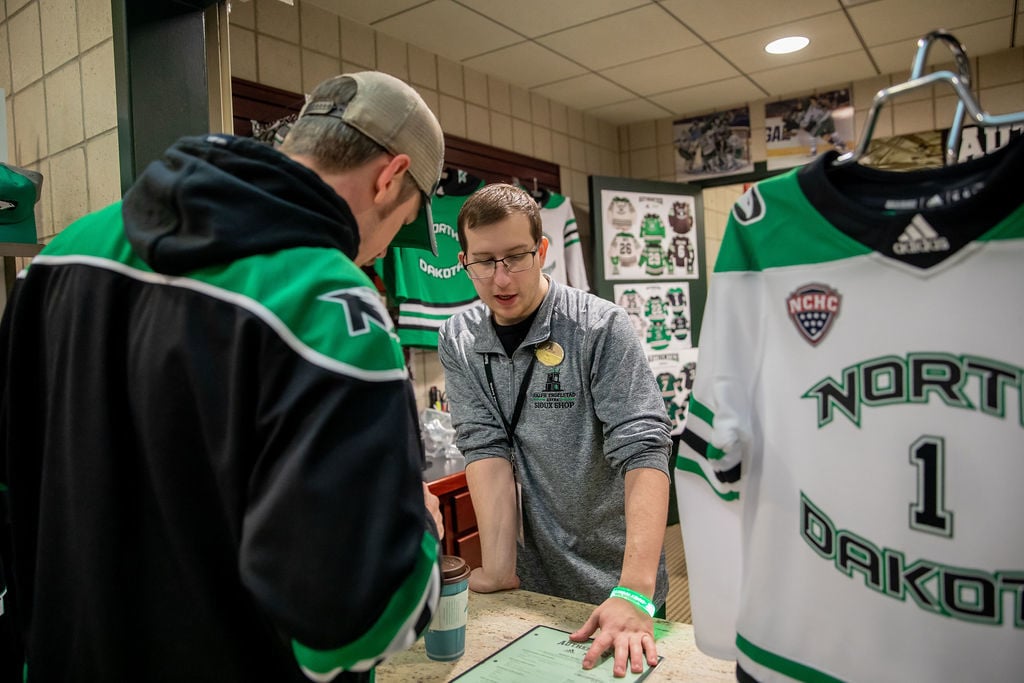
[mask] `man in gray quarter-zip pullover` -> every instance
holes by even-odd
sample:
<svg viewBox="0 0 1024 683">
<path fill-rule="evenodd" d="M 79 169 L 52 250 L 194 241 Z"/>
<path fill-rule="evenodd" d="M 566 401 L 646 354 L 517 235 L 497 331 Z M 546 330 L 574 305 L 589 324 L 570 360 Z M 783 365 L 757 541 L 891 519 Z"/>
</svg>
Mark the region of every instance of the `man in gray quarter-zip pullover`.
<svg viewBox="0 0 1024 683">
<path fill-rule="evenodd" d="M 520 587 L 599 605 L 572 639 L 582 641 L 600 629 L 582 664 L 591 669 L 605 650 L 615 648 L 615 675 L 625 675 L 627 657 L 634 672 L 657 661 L 652 616 L 665 600 L 668 584 L 662 549 L 669 494 L 670 426 L 658 388 L 625 310 L 607 301 L 550 280 L 541 273 L 547 249 L 535 201 L 523 190 L 499 183 L 479 189 L 464 205 L 457 220 L 462 263 L 485 305 L 450 318 L 442 327 L 438 346 L 459 447 L 468 462 L 466 474 L 480 529 L 483 565 L 472 574 L 469 587 L 481 593 Z"/>
</svg>

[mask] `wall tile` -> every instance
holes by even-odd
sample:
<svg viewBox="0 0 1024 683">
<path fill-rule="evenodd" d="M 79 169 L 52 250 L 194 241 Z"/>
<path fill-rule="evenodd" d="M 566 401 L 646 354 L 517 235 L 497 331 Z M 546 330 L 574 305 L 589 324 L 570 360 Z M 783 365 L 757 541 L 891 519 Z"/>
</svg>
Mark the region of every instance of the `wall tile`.
<svg viewBox="0 0 1024 683">
<path fill-rule="evenodd" d="M 872 139 L 888 137 L 893 135 L 893 108 L 891 104 L 886 106 L 881 110 L 872 135 Z M 859 141 L 863 135 L 868 112 L 855 111 L 854 121 L 855 121 L 856 140 Z"/>
<path fill-rule="evenodd" d="M 466 107 L 467 127 L 466 136 L 472 140 L 489 144 L 491 143 L 490 125 L 489 113 L 487 109 L 476 104 L 467 103 Z"/>
<path fill-rule="evenodd" d="M 491 144 L 506 150 L 513 150 L 512 125 L 512 120 L 510 116 L 491 110 L 490 116 Z"/>
<path fill-rule="evenodd" d="M 586 145 L 582 139 L 571 137 L 569 139 L 569 167 L 575 170 L 586 170 Z"/>
<path fill-rule="evenodd" d="M 550 105 L 550 101 L 545 97 L 532 92 L 531 97 L 531 120 L 536 124 L 547 128 L 551 128 Z"/>
<path fill-rule="evenodd" d="M 532 111 L 530 98 L 530 94 L 527 90 L 513 85 L 510 89 L 511 97 L 511 112 L 513 117 L 527 121 L 532 121 Z"/>
<path fill-rule="evenodd" d="M 258 81 L 258 72 L 256 58 L 256 41 L 254 32 L 231 24 L 229 24 L 231 61 L 231 75 L 251 81 Z"/>
<path fill-rule="evenodd" d="M 0 87 L 8 96 L 12 93 L 10 53 L 6 46 L 8 46 L 8 27 L 6 23 L 0 23 Z M 2 5 L 2 0 L 0 0 L 0 5 Z"/>
<path fill-rule="evenodd" d="M 117 109 L 116 100 L 113 94 L 115 90 L 115 70 L 112 39 L 83 55 L 81 60 L 83 108 L 85 135 L 88 138 L 117 126 Z"/>
<path fill-rule="evenodd" d="M 568 167 L 570 162 L 569 139 L 566 133 L 552 132 L 552 160 L 557 164 L 563 167 Z"/>
<path fill-rule="evenodd" d="M 341 28 L 341 51 L 343 59 L 354 63 L 366 68 L 372 69 L 376 67 L 375 56 L 375 41 L 376 33 L 369 28 L 342 18 L 340 22 Z"/>
<path fill-rule="evenodd" d="M 437 69 L 437 57 L 432 53 L 415 46 L 409 44 L 408 49 L 409 79 L 412 84 L 424 86 L 435 90 L 439 89 Z"/>
<path fill-rule="evenodd" d="M 677 156 L 673 147 L 670 145 L 662 145 L 657 148 L 658 157 L 657 160 L 658 172 L 661 177 L 668 177 L 673 180 L 675 179 L 675 160 Z"/>
<path fill-rule="evenodd" d="M 613 176 L 620 176 L 619 161 L 619 155 L 616 151 L 609 149 L 603 149 L 601 156 L 601 167 L 599 171 L 600 175 Z"/>
<path fill-rule="evenodd" d="M 1006 114 L 1024 110 L 1024 80 L 997 87 L 983 89 L 980 94 L 980 102 L 987 113 L 992 114 Z"/>
<path fill-rule="evenodd" d="M 553 156 L 552 133 L 550 129 L 534 124 L 533 130 L 534 156 L 541 159 L 549 162 L 553 160 Z"/>
<path fill-rule="evenodd" d="M 585 142 L 585 164 L 581 170 L 591 173 L 597 172 L 599 170 L 601 161 L 601 149 L 598 145 Z"/>
<path fill-rule="evenodd" d="M 551 127 L 555 132 L 568 133 L 568 108 L 563 104 L 552 101 L 550 104 Z"/>
<path fill-rule="evenodd" d="M 42 49 L 38 3 L 34 3 L 10 19 L 7 24 L 10 48 L 12 75 L 12 90 L 16 92 L 42 77 L 43 71 Z M 8 13 L 13 12 L 12 8 L 8 5 Z"/>
<path fill-rule="evenodd" d="M 16 151 L 14 147 L 15 143 L 14 124 L 14 96 L 8 95 L 3 103 L 6 113 L 6 131 L 8 147 L 8 161 L 16 162 Z"/>
<path fill-rule="evenodd" d="M 253 0 L 256 5 L 256 26 L 259 33 L 269 35 L 291 43 L 298 44 L 300 40 L 299 19 L 298 7 L 284 3 L 279 0 Z"/>
<path fill-rule="evenodd" d="M 488 77 L 488 102 L 490 110 L 506 115 L 510 114 L 511 106 L 511 102 L 510 87 L 508 83 L 496 78 Z"/>
<path fill-rule="evenodd" d="M 628 151 L 624 151 L 619 154 L 619 167 L 621 176 L 629 178 L 635 177 L 632 172 L 632 168 L 630 162 L 630 154 Z"/>
<path fill-rule="evenodd" d="M 376 69 L 392 75 L 404 81 L 409 81 L 409 71 L 407 49 L 407 43 L 384 35 L 378 34 L 376 38 Z"/>
<path fill-rule="evenodd" d="M 22 167 L 45 157 L 50 153 L 47 135 L 44 87 L 42 80 L 37 82 L 15 94 L 13 98 L 13 111 L 12 124 L 16 132 L 9 140 L 9 151 L 13 157 L 13 163 Z"/>
<path fill-rule="evenodd" d="M 466 101 L 485 107 L 489 105 L 487 76 L 468 68 L 463 68 Z"/>
<path fill-rule="evenodd" d="M 882 75 L 877 77 L 860 81 L 854 82 L 852 90 L 852 101 L 854 108 L 858 110 L 867 109 L 871 107 L 875 94 L 879 91 L 888 87 L 892 84 L 890 75 Z"/>
<path fill-rule="evenodd" d="M 631 146 L 630 149 L 635 150 L 656 146 L 656 127 L 652 121 L 631 124 L 629 127 L 629 133 Z"/>
<path fill-rule="evenodd" d="M 111 131 L 89 141 L 86 147 L 86 157 L 88 172 L 88 179 L 89 211 L 96 211 L 121 198 L 120 187 L 119 148 L 116 129 Z"/>
<path fill-rule="evenodd" d="M 302 47 L 338 58 L 340 57 L 340 37 L 339 18 L 337 14 L 324 10 L 310 3 L 304 2 L 299 6 L 300 31 Z"/>
<path fill-rule="evenodd" d="M 584 115 L 583 119 L 584 127 L 584 139 L 589 143 L 600 144 L 600 137 L 601 139 L 600 129 L 601 129 L 599 120 L 592 116 Z"/>
<path fill-rule="evenodd" d="M 583 122 L 583 116 L 581 112 L 571 108 L 567 108 L 568 132 L 570 137 L 581 138 L 585 138 L 585 130 Z"/>
<path fill-rule="evenodd" d="M 629 152 L 632 177 L 637 178 L 656 178 L 658 174 L 657 151 L 653 148 L 644 148 L 646 149 L 634 150 Z"/>
<path fill-rule="evenodd" d="M 438 86 L 440 92 L 458 98 L 463 98 L 465 93 L 462 65 L 442 57 L 436 57 L 437 64 Z"/>
<path fill-rule="evenodd" d="M 935 125 L 934 112 L 934 107 L 932 99 L 922 101 L 906 102 L 896 101 L 893 107 L 893 126 L 894 134 L 899 135 L 916 132 L 933 130 Z"/>
<path fill-rule="evenodd" d="M 513 150 L 518 153 L 530 156 L 534 156 L 533 144 L 532 125 L 530 122 L 515 118 L 512 121 Z"/>
<path fill-rule="evenodd" d="M 673 122 L 671 118 L 660 119 L 654 122 L 655 130 L 656 144 L 672 146 L 674 142 L 674 137 Z"/>
<path fill-rule="evenodd" d="M 88 212 L 89 206 L 86 178 L 85 153 L 83 147 L 75 147 L 50 158 L 50 177 L 53 211 L 53 224 L 59 231 Z"/>
<path fill-rule="evenodd" d="M 75 0 L 39 0 L 44 69 L 48 74 L 79 54 L 78 37 Z"/>
<path fill-rule="evenodd" d="M 255 13 L 255 3 L 247 0 L 229 0 L 229 24 L 255 30 L 256 26 Z"/>
<path fill-rule="evenodd" d="M 570 183 L 569 196 L 573 197 L 584 198 L 588 196 L 588 174 L 575 170 L 570 172 Z M 563 195 L 566 189 L 563 185 Z"/>
<path fill-rule="evenodd" d="M 467 124 L 466 103 L 462 100 L 451 95 L 441 94 L 439 98 L 440 102 L 440 115 L 439 119 L 442 127 L 445 133 L 459 137 L 467 137 Z"/>
<path fill-rule="evenodd" d="M 572 188 L 572 172 L 566 166 L 561 166 L 559 170 L 559 179 L 561 190 L 561 192 L 564 196 L 573 197 Z"/>
<path fill-rule="evenodd" d="M 50 168 L 49 161 L 44 159 L 38 163 L 27 167 L 42 174 L 44 178 L 42 189 L 39 199 L 34 208 L 34 215 L 36 223 L 36 234 L 40 241 L 46 242 L 56 231 L 52 218 L 52 206 Z M 19 266 L 19 270 L 25 266 Z"/>
<path fill-rule="evenodd" d="M 304 49 L 302 56 L 302 92 L 309 93 L 322 81 L 337 75 L 340 69 L 340 61 L 337 57 L 323 54 Z"/>
<path fill-rule="evenodd" d="M 978 72 L 975 80 L 980 88 L 985 89 L 1009 83 L 1019 82 L 1024 79 L 1024 47 L 1017 47 L 989 55 L 985 55 L 978 58 Z"/>
<path fill-rule="evenodd" d="M 755 161 L 761 161 L 767 159 L 766 148 L 766 130 L 763 126 L 758 128 L 752 128 L 750 142 L 750 151 L 751 159 Z"/>
<path fill-rule="evenodd" d="M 293 45 L 263 34 L 257 34 L 256 41 L 259 82 L 264 84 L 294 92 L 301 89 L 302 79 L 300 64 L 300 50 L 297 45 Z"/>
<path fill-rule="evenodd" d="M 78 0 L 77 5 L 78 36 L 79 48 L 84 51 L 112 37 L 113 34 L 111 4 L 110 0 Z"/>
</svg>

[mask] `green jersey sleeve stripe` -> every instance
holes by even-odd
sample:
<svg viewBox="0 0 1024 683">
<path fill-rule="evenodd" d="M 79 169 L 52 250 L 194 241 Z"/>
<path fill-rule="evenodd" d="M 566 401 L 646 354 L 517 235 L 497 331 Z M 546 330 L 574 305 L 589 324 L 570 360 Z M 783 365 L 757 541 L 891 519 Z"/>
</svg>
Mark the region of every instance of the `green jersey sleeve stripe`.
<svg viewBox="0 0 1024 683">
<path fill-rule="evenodd" d="M 420 553 L 412 573 L 391 599 L 378 620 L 365 634 L 350 644 L 330 650 L 317 650 L 292 639 L 292 647 L 295 658 L 307 676 L 318 681 L 329 681 L 341 671 L 365 671 L 371 668 L 384 657 L 407 648 L 416 640 L 415 626 L 428 603 L 440 594 L 440 573 L 437 565 L 438 545 L 432 534 L 425 532 L 421 542 Z"/>
<path fill-rule="evenodd" d="M 697 400 L 691 392 L 689 399 L 689 409 L 690 415 L 698 417 L 710 426 L 713 426 L 714 418 L 714 414 L 712 410 Z"/>
<path fill-rule="evenodd" d="M 734 501 L 739 499 L 740 495 L 738 491 L 721 492 L 715 485 L 706 475 L 700 464 L 693 460 L 681 455 L 677 455 L 675 469 L 696 475 L 705 481 L 716 495 L 723 500 L 729 502 Z"/>
<path fill-rule="evenodd" d="M 806 683 L 843 683 L 842 680 L 803 664 L 785 658 L 756 646 L 741 635 L 737 633 L 736 642 L 737 648 L 755 662 L 772 670 L 783 674 L 793 679 Z"/>
</svg>

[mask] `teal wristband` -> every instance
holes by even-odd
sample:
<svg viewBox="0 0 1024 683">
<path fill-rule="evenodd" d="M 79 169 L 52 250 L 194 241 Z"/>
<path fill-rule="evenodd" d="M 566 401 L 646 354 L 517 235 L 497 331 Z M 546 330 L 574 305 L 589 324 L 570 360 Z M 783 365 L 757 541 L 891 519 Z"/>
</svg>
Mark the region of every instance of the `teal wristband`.
<svg viewBox="0 0 1024 683">
<path fill-rule="evenodd" d="M 647 613 L 650 617 L 654 617 L 656 610 L 654 603 L 641 593 L 632 590 L 621 586 L 617 586 L 610 592 L 610 597 L 623 599 L 633 604 Z"/>
</svg>

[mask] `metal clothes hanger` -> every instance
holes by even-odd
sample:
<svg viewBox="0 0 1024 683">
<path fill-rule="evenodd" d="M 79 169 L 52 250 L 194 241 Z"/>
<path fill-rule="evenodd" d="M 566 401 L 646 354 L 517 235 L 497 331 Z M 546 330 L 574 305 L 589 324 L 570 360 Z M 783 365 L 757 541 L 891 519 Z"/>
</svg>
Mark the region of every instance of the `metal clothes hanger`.
<svg viewBox="0 0 1024 683">
<path fill-rule="evenodd" d="M 963 45 L 949 32 L 942 30 L 935 30 L 918 40 L 918 48 L 912 67 L 910 80 L 879 91 L 874 97 L 861 139 L 855 149 L 840 156 L 832 162 L 835 167 L 857 162 L 866 155 L 881 108 L 888 101 L 902 94 L 942 82 L 951 85 L 959 99 L 953 123 L 947 141 L 944 157 L 945 165 L 952 165 L 957 161 L 965 111 L 974 123 L 983 127 L 1007 125 L 1024 122 L 1024 111 L 1000 115 L 991 115 L 984 111 L 970 90 L 971 78 L 969 62 Z M 922 76 L 929 48 L 936 41 L 943 41 L 953 53 L 958 74 L 944 69 Z"/>
</svg>

